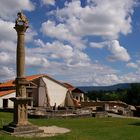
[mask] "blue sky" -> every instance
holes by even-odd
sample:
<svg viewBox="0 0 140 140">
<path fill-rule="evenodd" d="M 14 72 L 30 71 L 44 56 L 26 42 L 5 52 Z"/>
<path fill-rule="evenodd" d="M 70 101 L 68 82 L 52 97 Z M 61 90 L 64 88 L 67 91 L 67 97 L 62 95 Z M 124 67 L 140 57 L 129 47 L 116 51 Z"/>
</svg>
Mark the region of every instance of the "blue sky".
<svg viewBox="0 0 140 140">
<path fill-rule="evenodd" d="M 0 74 L 0 81 L 2 82 L 14 78 L 16 74 L 16 65 L 15 67 L 16 59 L 16 32 L 13 28 L 17 12 L 22 10 L 29 20 L 30 26 L 26 33 L 26 75 L 43 74 L 47 74 L 58 80 L 71 83 L 76 86 L 92 86 L 110 85 L 127 82 L 127 83 L 134 82 L 140 82 L 140 15 L 139 17 L 140 9 L 140 4 L 138 0 L 119 0 L 115 1 L 111 0 L 39 0 L 26 0 L 22 1 L 12 0 L 0 0 L 0 67 L 1 65 Z"/>
</svg>

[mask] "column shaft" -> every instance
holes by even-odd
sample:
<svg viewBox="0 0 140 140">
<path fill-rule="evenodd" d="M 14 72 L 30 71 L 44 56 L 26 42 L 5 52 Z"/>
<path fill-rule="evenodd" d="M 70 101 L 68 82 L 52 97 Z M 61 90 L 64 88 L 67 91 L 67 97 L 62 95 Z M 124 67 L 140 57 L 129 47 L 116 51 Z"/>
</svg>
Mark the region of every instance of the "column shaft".
<svg viewBox="0 0 140 140">
<path fill-rule="evenodd" d="M 16 34 L 18 35 L 17 44 L 17 78 L 23 78 L 25 73 L 25 54 L 24 39 L 24 32 L 20 31 Z"/>
</svg>

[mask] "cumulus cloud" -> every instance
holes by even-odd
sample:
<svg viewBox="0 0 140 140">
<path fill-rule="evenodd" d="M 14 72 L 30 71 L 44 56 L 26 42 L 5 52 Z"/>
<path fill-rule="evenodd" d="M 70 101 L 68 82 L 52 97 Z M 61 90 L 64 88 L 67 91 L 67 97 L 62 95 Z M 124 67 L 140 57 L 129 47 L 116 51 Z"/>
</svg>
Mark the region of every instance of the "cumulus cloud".
<svg viewBox="0 0 140 140">
<path fill-rule="evenodd" d="M 1 19 L 0 20 L 0 41 L 14 41 L 14 43 L 17 39 L 17 34 L 14 28 L 15 24 L 15 23 L 9 21 L 5 21 Z M 33 40 L 34 36 L 38 35 L 37 34 L 35 30 L 34 32 L 34 30 L 30 28 L 29 30 L 28 28 L 26 35 L 26 40 L 25 38 L 26 42 L 29 42 Z"/>
<path fill-rule="evenodd" d="M 0 9 L 0 18 L 7 20 L 12 19 L 14 19 L 17 12 L 23 10 L 31 11 L 34 10 L 35 7 L 34 7 L 33 3 L 29 0 L 19 1 L 21 0 L 16 1 L 18 0 L 11 0 L 13 1 L 9 0 L 5 0 L 3 1 L 1 0 Z"/>
<path fill-rule="evenodd" d="M 122 83 L 128 83 L 139 82 L 140 81 L 140 77 L 139 79 L 140 75 L 139 72 L 134 72 L 136 73 L 131 72 L 123 75 L 120 75 L 119 77 Z"/>
<path fill-rule="evenodd" d="M 56 59 L 62 58 L 66 59 L 71 57 L 73 54 L 73 49 L 72 47 L 68 45 L 64 45 L 64 44 L 58 41 L 54 41 L 53 43 L 44 43 L 42 40 L 38 39 L 39 40 L 35 40 L 35 44 L 40 47 L 37 48 L 33 50 L 39 53 L 44 53 L 49 54 L 49 57 L 53 59 L 53 58 Z"/>
<path fill-rule="evenodd" d="M 71 40 L 72 37 L 73 39 L 73 37 L 67 28 L 65 24 L 60 24 L 56 25 L 55 22 L 49 20 L 46 22 L 42 23 L 42 26 L 41 31 L 45 34 L 50 36 L 51 37 L 55 37 L 59 39 L 68 40 L 66 39 Z"/>
<path fill-rule="evenodd" d="M 63 80 L 66 82 L 71 83 L 77 86 L 81 86 L 82 85 L 86 86 L 95 85 L 110 85 L 117 82 L 117 77 L 115 81 L 115 76 L 117 72 L 117 71 L 113 69 L 110 67 L 104 65 L 89 63 L 86 65 L 66 65 L 62 63 L 57 62 L 57 63 L 52 62 L 48 69 L 46 69 L 46 72 L 55 77 L 63 77 Z M 104 79 L 106 78 L 105 76 L 108 72 L 108 75 L 112 75 L 113 76 L 108 76 L 108 79 Z M 111 77 L 112 79 L 112 80 L 110 79 Z M 113 77 L 114 74 L 114 79 Z M 56 70 L 57 68 L 57 72 Z M 42 69 L 41 70 L 42 72 Z"/>
<path fill-rule="evenodd" d="M 14 23 L 9 21 L 5 21 L 1 19 L 0 20 L 0 41 L 8 41 L 6 40 L 11 41 L 9 40 L 14 41 L 16 40 L 16 33 L 13 27 L 14 27 Z"/>
<path fill-rule="evenodd" d="M 50 37 L 65 41 L 68 41 L 75 46 L 79 48 L 84 48 L 84 43 L 81 39 L 80 37 L 73 35 L 73 34 L 68 28 L 66 24 L 61 24 L 61 23 L 57 25 L 54 21 L 47 20 L 49 21 L 42 23 L 41 30 L 43 33 L 44 34 Z"/>
<path fill-rule="evenodd" d="M 11 79 L 15 77 L 15 71 L 11 68 L 4 66 L 2 68 L 1 66 L 0 73 L 1 81 L 5 81 Z"/>
<path fill-rule="evenodd" d="M 99 43 L 95 42 L 90 42 L 90 47 L 95 48 L 101 49 L 105 47 L 108 43 L 109 42 L 97 42 Z"/>
<path fill-rule="evenodd" d="M 14 55 L 12 58 L 11 55 L 5 52 L 0 52 L 0 60 L 1 60 L 0 64 L 3 65 L 7 65 L 8 66 L 14 64 L 15 60 L 15 59 Z"/>
<path fill-rule="evenodd" d="M 49 64 L 48 60 L 46 58 L 37 56 L 27 56 L 26 59 L 26 63 L 27 67 L 45 67 L 46 68 Z"/>
<path fill-rule="evenodd" d="M 120 46 L 119 42 L 117 40 L 113 40 L 113 42 L 112 40 L 108 47 L 109 51 L 113 54 L 109 57 L 109 59 L 114 60 L 129 61 L 130 60 L 130 56 L 127 51 L 124 47 Z"/>
<path fill-rule="evenodd" d="M 90 3 L 84 7 L 81 7 L 81 4 L 79 0 L 75 1 L 74 1 L 67 3 L 65 8 L 56 11 L 56 13 L 59 19 L 65 22 L 66 22 L 67 27 L 70 31 L 79 36 L 93 35 L 117 39 L 120 33 L 121 33 L 125 35 L 131 32 L 131 15 L 133 12 L 133 8 L 135 4 L 135 0 L 119 0 L 115 1 L 109 0 L 94 0 L 90 1 Z"/>
<path fill-rule="evenodd" d="M 65 81 L 73 83 L 75 85 L 110 85 L 115 84 L 120 82 L 124 82 L 135 81 L 138 74 L 131 73 L 123 75 L 119 75 L 119 72 L 108 66 L 103 65 L 96 63 L 92 62 L 84 49 L 90 44 L 91 47 L 101 48 L 105 48 L 109 51 L 111 55 L 108 59 L 113 60 L 129 61 L 130 57 L 126 49 L 122 46 L 120 44 L 118 40 L 120 34 L 126 35 L 132 32 L 131 22 L 132 22 L 131 16 L 133 13 L 133 8 L 135 4 L 135 0 L 119 0 L 115 1 L 109 0 L 88 0 L 87 5 L 83 7 L 81 5 L 80 0 L 71 0 L 73 1 L 66 2 L 64 7 L 51 12 L 57 19 L 57 21 L 53 21 L 53 17 L 51 20 L 45 21 L 41 24 L 41 31 L 43 34 L 52 38 L 51 42 L 46 43 L 46 42 L 39 39 L 35 41 L 35 48 L 27 47 L 26 60 L 26 64 L 28 68 L 35 67 L 39 69 L 41 73 L 48 73 L 57 77 L 61 77 Z M 31 11 L 35 8 L 33 4 L 30 0 L 19 1 L 15 0 L 4 0 L 0 6 L 0 49 L 1 59 L 0 65 L 2 66 L 0 72 L 0 77 L 4 79 L 9 78 L 14 76 L 15 71 L 12 65 L 7 67 L 8 64 L 15 64 L 16 38 L 16 31 L 13 29 L 14 25 L 13 21 L 18 10 L 24 10 Z M 32 42 L 37 33 L 31 28 L 26 35 L 26 42 Z M 95 43 L 90 43 L 89 40 L 85 40 L 87 36 L 93 37 L 96 36 L 100 37 L 103 42 Z M 55 5 L 55 0 L 42 0 L 43 5 Z M 134 64 L 127 63 L 127 67 L 134 67 Z M 13 57 L 10 59 L 11 55 Z"/>
<path fill-rule="evenodd" d="M 14 77 L 15 75 L 16 59 L 16 49 L 17 45 L 16 42 L 17 38 L 16 31 L 12 28 L 14 27 L 14 23 L 10 22 L 5 22 L 7 21 L 0 20 L 0 63 L 1 69 L 0 73 L 1 81 L 10 79 Z M 36 34 L 36 32 L 34 32 L 31 28 L 26 36 L 26 42 L 29 42 L 33 40 L 33 38 Z M 43 60 L 41 61 L 42 60 L 38 61 L 40 60 L 36 61 L 37 64 L 37 62 L 41 64 L 41 63 L 44 64 L 43 62 L 44 62 Z M 35 65 L 35 61 L 31 61 L 34 63 Z M 42 59 L 40 58 L 35 58 L 38 59 Z"/>
<path fill-rule="evenodd" d="M 96 48 L 100 48 L 101 49 L 105 47 L 106 48 L 110 51 L 111 54 L 108 58 L 109 60 L 114 61 L 118 60 L 123 61 L 129 61 L 131 58 L 129 54 L 126 49 L 122 46 L 120 44 L 118 40 L 114 40 L 110 41 L 106 41 L 98 43 L 94 42 L 92 42 L 90 43 L 90 47 Z"/>
<path fill-rule="evenodd" d="M 39 47 L 34 49 L 33 51 L 37 52 L 42 54 L 42 53 L 49 56 L 48 59 L 55 60 L 59 60 L 66 63 L 66 65 L 76 65 L 83 64 L 83 65 L 88 63 L 89 61 L 90 63 L 90 60 L 88 56 L 88 55 L 81 51 L 77 49 L 73 49 L 73 47 L 69 45 L 66 45 L 58 41 L 54 41 L 53 43 L 45 43 L 41 40 L 37 40 L 36 39 L 35 44 L 39 46 Z"/>
<path fill-rule="evenodd" d="M 138 68 L 138 64 L 137 64 L 133 62 L 130 62 L 125 65 L 130 68 L 134 68 L 137 69 Z"/>
<path fill-rule="evenodd" d="M 13 52 L 15 53 L 16 51 L 16 46 L 17 46 L 15 42 L 6 40 L 4 41 L 0 41 L 0 52 L 3 51 L 8 53 L 11 53 L 12 56 Z M 10 55 L 11 54 L 9 54 L 9 55 Z"/>
<path fill-rule="evenodd" d="M 25 41 L 28 42 L 32 42 L 33 41 L 35 36 L 37 36 L 37 32 L 31 28 L 29 28 L 26 32 L 25 37 Z"/>
<path fill-rule="evenodd" d="M 124 75 L 119 76 L 119 72 L 109 67 L 98 64 L 92 63 L 88 55 L 82 50 L 80 50 L 80 46 L 82 49 L 88 46 L 86 43 L 88 42 L 90 47 L 95 47 L 100 49 L 105 48 L 110 52 L 110 56 L 108 56 L 108 60 L 115 61 L 121 61 L 128 62 L 131 58 L 124 46 L 121 46 L 118 40 L 120 34 L 126 35 L 132 32 L 132 28 L 131 24 L 132 20 L 131 17 L 133 13 L 133 9 L 136 3 L 136 0 L 119 0 L 115 1 L 109 0 L 88 0 L 87 5 L 83 7 L 81 5 L 80 0 L 73 1 L 65 3 L 65 7 L 56 10 L 50 13 L 56 15 L 58 22 L 49 20 L 43 23 L 42 22 L 41 30 L 43 33 L 45 35 L 58 40 L 62 42 L 67 42 L 72 45 L 70 50 L 68 52 L 66 56 L 64 54 L 58 53 L 59 47 L 54 43 L 49 44 L 45 44 L 40 41 L 40 46 L 44 46 L 38 49 L 44 50 L 46 47 L 46 52 L 50 50 L 48 46 L 52 46 L 52 44 L 57 46 L 55 54 L 51 49 L 50 58 L 58 60 L 58 58 L 66 61 L 51 61 L 49 66 L 50 70 L 47 68 L 47 72 L 58 76 L 62 76 L 64 79 L 77 85 L 79 83 L 82 85 L 106 85 L 110 84 L 110 85 L 125 81 L 129 81 L 124 78 L 128 77 Z M 87 42 L 83 39 L 87 36 L 99 36 L 104 41 L 97 43 L 90 43 L 90 39 Z M 61 43 L 61 47 L 66 49 Z M 57 67 L 57 73 L 55 70 Z"/>
<path fill-rule="evenodd" d="M 42 0 L 42 3 L 45 5 L 55 5 L 55 0 Z"/>
<path fill-rule="evenodd" d="M 54 77 L 63 77 L 63 80 L 66 82 L 71 83 L 77 86 L 103 86 L 112 85 L 120 83 L 126 83 L 139 82 L 140 80 L 140 72 L 133 72 L 122 74 L 118 71 L 108 66 L 93 63 L 86 66 L 68 66 L 64 64 L 60 63 L 53 62 L 49 67 L 46 71 L 43 69 L 44 72 L 48 73 Z M 40 73 L 42 70 L 41 68 L 41 70 Z M 57 68 L 57 72 L 56 70 Z"/>
<path fill-rule="evenodd" d="M 86 6 L 82 8 L 80 0 L 76 0 L 76 1 L 67 2 L 65 3 L 65 7 L 60 9 L 57 9 L 54 13 L 57 17 L 59 21 L 59 22 L 52 21 L 48 20 L 47 22 L 42 23 L 41 30 L 43 34 L 56 39 L 63 41 L 67 41 L 77 48 L 82 48 L 82 49 L 87 47 L 86 42 L 83 37 L 90 36 L 98 36 L 106 40 L 105 43 L 92 44 L 92 46 L 100 48 L 105 46 L 109 46 L 107 48 L 111 53 L 112 54 L 108 59 L 113 61 L 116 60 L 126 61 L 130 60 L 130 57 L 126 49 L 122 46 L 120 46 L 119 42 L 116 40 L 118 39 L 120 34 L 126 35 L 132 31 L 131 23 L 132 21 L 131 16 L 133 13 L 133 9 L 137 1 L 133 0 L 123 0 L 125 1 L 119 0 L 115 1 L 109 0 L 90 0 L 88 1 Z"/>
</svg>

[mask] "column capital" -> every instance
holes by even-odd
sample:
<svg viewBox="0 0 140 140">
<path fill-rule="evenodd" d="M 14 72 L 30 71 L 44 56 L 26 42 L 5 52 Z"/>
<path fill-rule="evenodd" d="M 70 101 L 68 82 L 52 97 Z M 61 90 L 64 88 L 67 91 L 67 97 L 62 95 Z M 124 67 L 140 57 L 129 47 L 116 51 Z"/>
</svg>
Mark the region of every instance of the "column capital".
<svg viewBox="0 0 140 140">
<path fill-rule="evenodd" d="M 14 29 L 16 30 L 18 34 L 24 34 L 28 28 L 28 26 L 22 25 L 15 25 Z"/>
<path fill-rule="evenodd" d="M 15 27 L 14 28 L 17 32 L 18 33 L 23 33 L 23 35 L 25 31 L 26 33 L 26 31 L 29 26 L 28 27 L 29 23 L 28 20 L 25 15 L 21 12 L 18 12 L 17 15 L 17 19 L 15 21 Z"/>
</svg>

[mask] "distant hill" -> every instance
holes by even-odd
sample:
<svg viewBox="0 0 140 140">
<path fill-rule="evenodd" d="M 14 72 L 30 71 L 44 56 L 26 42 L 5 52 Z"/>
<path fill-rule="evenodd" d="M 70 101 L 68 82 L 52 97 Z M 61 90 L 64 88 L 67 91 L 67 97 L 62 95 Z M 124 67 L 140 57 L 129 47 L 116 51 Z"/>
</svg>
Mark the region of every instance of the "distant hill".
<svg viewBox="0 0 140 140">
<path fill-rule="evenodd" d="M 118 89 L 127 89 L 131 87 L 129 86 L 133 83 L 121 83 L 123 84 L 118 84 L 110 86 L 83 86 L 77 87 L 80 89 L 84 91 L 84 92 L 93 91 L 101 91 L 99 90 L 108 91 L 114 91 Z"/>
</svg>

